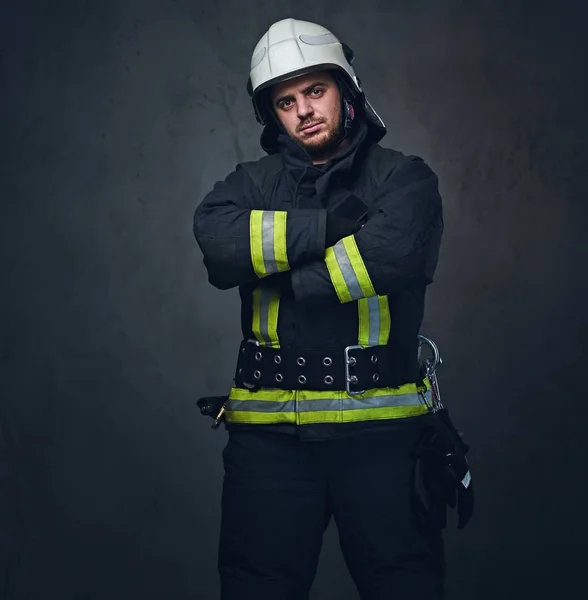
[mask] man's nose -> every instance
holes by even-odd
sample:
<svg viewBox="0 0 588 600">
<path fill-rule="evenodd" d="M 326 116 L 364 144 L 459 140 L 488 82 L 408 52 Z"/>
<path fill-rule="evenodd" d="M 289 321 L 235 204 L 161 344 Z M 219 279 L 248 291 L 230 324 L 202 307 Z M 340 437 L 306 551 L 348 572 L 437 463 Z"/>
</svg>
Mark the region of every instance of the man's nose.
<svg viewBox="0 0 588 600">
<path fill-rule="evenodd" d="M 304 119 L 311 115 L 313 111 L 311 103 L 305 98 L 298 101 L 297 104 L 298 114 L 299 118 Z"/>
</svg>

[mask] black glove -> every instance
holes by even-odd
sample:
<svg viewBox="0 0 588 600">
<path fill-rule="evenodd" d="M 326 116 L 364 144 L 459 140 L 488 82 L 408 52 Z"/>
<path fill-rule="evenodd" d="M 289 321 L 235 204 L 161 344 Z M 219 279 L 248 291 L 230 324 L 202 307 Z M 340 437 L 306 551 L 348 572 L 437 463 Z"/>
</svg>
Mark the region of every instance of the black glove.
<svg viewBox="0 0 588 600">
<path fill-rule="evenodd" d="M 204 397 L 197 400 L 197 405 L 200 409 L 202 415 L 211 417 L 216 418 L 224 404 L 225 404 L 227 400 L 227 396 L 215 396 L 211 397 Z"/>
<path fill-rule="evenodd" d="M 327 213 L 325 247 L 333 246 L 339 240 L 355 233 L 361 228 L 361 223 L 357 221 L 338 216 L 331 213 Z"/>
<path fill-rule="evenodd" d="M 474 505 L 474 491 L 469 467 L 466 457 L 469 447 L 464 443 L 452 424 L 446 409 L 442 409 L 431 415 L 431 426 L 427 428 L 418 443 L 413 454 L 415 461 L 413 498 L 416 518 L 419 525 L 427 529 L 443 529 L 446 525 L 446 506 L 453 508 L 457 506 L 458 518 L 458 529 L 463 529 L 472 517 Z"/>
</svg>

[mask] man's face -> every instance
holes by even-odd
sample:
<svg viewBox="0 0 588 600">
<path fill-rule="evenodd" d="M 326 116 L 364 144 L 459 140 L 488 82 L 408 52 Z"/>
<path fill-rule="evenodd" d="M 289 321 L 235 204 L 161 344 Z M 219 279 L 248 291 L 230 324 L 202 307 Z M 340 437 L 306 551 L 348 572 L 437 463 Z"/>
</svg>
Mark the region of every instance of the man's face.
<svg viewBox="0 0 588 600">
<path fill-rule="evenodd" d="M 272 89 L 271 94 L 272 106 L 287 133 L 313 156 L 319 156 L 329 153 L 340 136 L 341 104 L 340 92 L 334 77 L 327 72 L 318 72 L 301 76 L 275 85 Z"/>
</svg>

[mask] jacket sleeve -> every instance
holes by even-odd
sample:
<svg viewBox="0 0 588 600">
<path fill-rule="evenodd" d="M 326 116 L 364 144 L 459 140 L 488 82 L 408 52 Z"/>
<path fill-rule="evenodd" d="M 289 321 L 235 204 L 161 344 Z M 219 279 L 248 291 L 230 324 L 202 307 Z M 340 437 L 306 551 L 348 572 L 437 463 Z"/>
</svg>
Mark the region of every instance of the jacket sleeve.
<svg viewBox="0 0 588 600">
<path fill-rule="evenodd" d="M 411 156 L 394 170 L 381 185 L 375 200 L 377 210 L 357 233 L 339 240 L 334 246 L 327 248 L 324 258 L 293 270 L 291 276 L 292 289 L 296 300 L 302 302 L 334 302 L 345 303 L 372 296 L 393 294 L 416 285 L 427 285 L 432 282 L 438 259 L 443 228 L 442 200 L 438 188 L 438 177 L 420 157 Z"/>
<path fill-rule="evenodd" d="M 217 182 L 195 210 L 193 225 L 194 235 L 202 253 L 210 284 L 222 290 L 251 283 L 274 274 L 283 272 L 325 256 L 326 211 L 313 209 L 294 209 L 286 211 L 265 209 L 263 198 L 244 169 L 239 165 L 224 180 Z"/>
</svg>

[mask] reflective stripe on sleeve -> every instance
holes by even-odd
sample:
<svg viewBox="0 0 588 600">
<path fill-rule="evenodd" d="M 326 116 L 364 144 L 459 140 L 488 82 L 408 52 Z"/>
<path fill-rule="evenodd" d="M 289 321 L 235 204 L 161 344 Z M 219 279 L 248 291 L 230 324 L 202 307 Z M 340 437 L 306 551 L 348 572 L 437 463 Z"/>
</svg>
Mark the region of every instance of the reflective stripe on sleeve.
<svg viewBox="0 0 588 600">
<path fill-rule="evenodd" d="M 279 293 L 275 290 L 262 286 L 260 286 L 253 291 L 252 298 L 253 315 L 252 322 L 252 330 L 259 343 L 264 346 L 280 348 L 277 330 L 280 299 Z"/>
<path fill-rule="evenodd" d="M 332 282 L 340 301 L 344 303 L 377 295 L 374 288 L 356 243 L 354 236 L 349 236 L 340 240 L 333 246 L 326 249 L 325 260 L 329 273 Z"/>
<path fill-rule="evenodd" d="M 250 241 L 252 265 L 257 276 L 262 278 L 272 274 L 289 270 L 286 243 L 286 225 L 287 215 L 286 211 L 272 211 L 252 210 L 250 217 Z"/>
<path fill-rule="evenodd" d="M 368 298 L 362 298 L 358 300 L 358 311 L 359 323 L 358 344 L 364 346 L 370 347 L 380 345 L 387 345 L 389 338 L 391 324 L 388 296 L 373 296 Z"/>
</svg>

